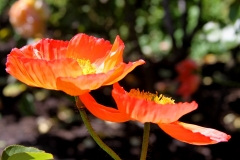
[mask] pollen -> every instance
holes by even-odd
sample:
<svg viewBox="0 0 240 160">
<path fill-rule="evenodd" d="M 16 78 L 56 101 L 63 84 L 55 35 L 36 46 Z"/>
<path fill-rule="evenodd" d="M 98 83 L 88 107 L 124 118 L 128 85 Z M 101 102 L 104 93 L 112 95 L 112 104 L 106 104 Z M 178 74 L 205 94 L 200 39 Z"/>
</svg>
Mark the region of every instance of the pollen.
<svg viewBox="0 0 240 160">
<path fill-rule="evenodd" d="M 80 59 L 75 60 L 77 61 L 79 65 L 82 69 L 82 71 L 84 75 L 96 73 L 96 68 L 91 64 L 90 60 Z"/>
<path fill-rule="evenodd" d="M 143 99 L 148 101 L 152 101 L 159 104 L 174 104 L 174 100 L 172 98 L 163 96 L 162 94 L 158 95 L 157 91 L 155 94 L 147 92 L 141 91 L 138 89 L 131 89 L 129 93 L 130 96 L 140 99 Z"/>
</svg>

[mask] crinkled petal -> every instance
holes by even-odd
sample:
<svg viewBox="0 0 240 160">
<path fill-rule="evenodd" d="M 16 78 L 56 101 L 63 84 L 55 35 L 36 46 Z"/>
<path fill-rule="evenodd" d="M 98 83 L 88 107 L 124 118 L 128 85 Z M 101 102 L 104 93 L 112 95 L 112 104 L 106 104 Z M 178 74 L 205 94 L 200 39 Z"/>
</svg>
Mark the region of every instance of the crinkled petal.
<svg viewBox="0 0 240 160">
<path fill-rule="evenodd" d="M 135 63 L 130 63 L 126 65 L 125 63 L 122 63 L 118 66 L 111 70 L 106 73 L 102 73 L 83 75 L 79 76 L 75 78 L 69 77 L 59 77 L 57 80 L 57 88 L 60 90 L 62 90 L 68 94 L 75 96 L 83 94 L 82 90 L 94 90 L 104 85 L 110 85 L 115 82 L 120 80 L 128 73 L 136 67 L 136 66 L 141 64 L 145 62 L 142 60 L 140 60 Z"/>
<path fill-rule="evenodd" d="M 67 58 L 66 56 L 66 52 L 68 44 L 68 41 L 64 41 L 49 39 L 43 39 L 37 43 L 33 46 L 33 51 L 30 50 L 30 54 L 32 54 L 38 58 L 39 59 L 52 60 L 56 59 L 60 59 Z"/>
<path fill-rule="evenodd" d="M 209 128 L 207 128 L 191 124 L 189 124 L 181 122 L 175 122 L 167 124 L 158 123 L 159 127 L 165 132 L 177 140 L 192 144 L 197 145 L 202 145 L 213 144 L 221 142 L 227 142 L 231 137 L 231 136 L 217 130 Z"/>
<path fill-rule="evenodd" d="M 37 43 L 25 46 L 20 49 L 21 52 L 12 52 L 18 48 L 14 48 L 10 54 L 13 56 L 24 57 L 34 59 L 40 59 L 49 60 L 66 58 L 66 50 L 68 45 L 68 41 L 64 41 L 49 39 L 43 39 L 38 42 Z"/>
<path fill-rule="evenodd" d="M 139 60 L 135 62 L 129 62 L 128 64 L 122 63 L 120 63 L 120 67 L 116 68 L 115 71 L 104 84 L 106 85 L 110 85 L 119 81 L 122 79 L 130 72 L 138 66 L 143 64 L 146 62 L 143 60 Z"/>
<path fill-rule="evenodd" d="M 107 71 L 112 69 L 117 65 L 123 61 L 123 53 L 124 47 L 125 47 L 123 42 L 122 41 L 119 36 L 117 36 L 111 49 L 111 50 L 106 58 L 104 62 L 104 67 L 103 72 L 107 72 Z"/>
<path fill-rule="evenodd" d="M 31 76 L 26 69 L 22 61 L 21 60 L 20 62 L 18 57 L 14 57 L 13 54 L 9 54 L 7 57 L 6 68 L 6 72 L 7 72 L 19 80 L 29 85 L 34 86 L 35 86 L 35 84 L 32 78 L 31 77 Z M 14 52 L 16 53 L 19 52 L 21 53 L 21 51 L 17 49 L 13 49 L 11 53 Z"/>
<path fill-rule="evenodd" d="M 61 59 L 48 61 L 40 59 L 21 58 L 17 56 L 13 56 L 16 55 L 13 53 L 19 54 L 22 52 L 18 49 L 13 49 L 11 53 L 8 55 L 6 65 L 6 71 L 10 74 L 24 83 L 29 84 L 27 85 L 33 86 L 40 87 L 48 89 L 52 89 L 56 90 L 56 81 L 57 77 L 66 77 L 70 76 L 73 77 L 77 77 L 80 73 L 81 75 L 81 69 L 76 61 L 75 61 L 71 59 Z"/>
<path fill-rule="evenodd" d="M 80 96 L 79 97 L 80 99 L 88 110 L 95 116 L 103 120 L 114 122 L 124 122 L 130 120 L 125 114 L 123 114 L 116 109 L 109 107 L 107 107 L 97 103 L 93 97 L 88 93 L 87 93 Z"/>
<path fill-rule="evenodd" d="M 59 90 L 61 90 L 68 94 L 68 95 L 75 96 L 81 95 L 91 91 L 90 89 L 83 89 L 79 88 L 79 85 L 75 85 L 77 84 L 73 82 L 75 82 L 75 78 L 58 78 L 56 83 L 58 91 Z"/>
<path fill-rule="evenodd" d="M 118 83 L 115 83 L 113 87 L 112 94 L 113 97 L 117 105 L 120 112 L 125 113 L 133 119 L 139 121 L 143 123 L 147 122 L 158 123 L 170 123 L 176 121 L 182 116 L 196 109 L 197 107 L 197 103 L 193 101 L 193 102 L 189 103 L 185 102 L 186 103 L 166 104 L 164 105 L 158 104 L 154 102 L 141 99 L 130 96 Z"/>
<path fill-rule="evenodd" d="M 81 92 L 83 91 L 94 90 L 102 86 L 103 82 L 110 76 L 103 73 L 98 73 L 100 74 L 91 74 L 79 76 L 75 78 L 69 77 L 61 77 L 57 78 L 57 88 L 60 90 L 62 90 L 68 94 L 74 96 L 78 96 L 86 92 Z"/>
<path fill-rule="evenodd" d="M 101 38 L 98 38 L 84 34 L 83 33 L 75 35 L 70 41 L 67 50 L 67 57 L 77 59 L 81 59 L 90 60 L 90 62 L 96 64 L 94 65 L 98 66 L 103 63 L 105 58 L 111 50 L 112 46 L 109 41 L 105 40 Z"/>
</svg>

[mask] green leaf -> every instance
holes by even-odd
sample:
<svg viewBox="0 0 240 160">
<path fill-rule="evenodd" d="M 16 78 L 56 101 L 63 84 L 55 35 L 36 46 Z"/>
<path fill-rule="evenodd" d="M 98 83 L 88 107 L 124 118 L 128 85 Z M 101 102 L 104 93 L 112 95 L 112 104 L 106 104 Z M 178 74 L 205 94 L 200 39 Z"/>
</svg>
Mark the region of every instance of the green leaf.
<svg viewBox="0 0 240 160">
<path fill-rule="evenodd" d="M 27 89 L 27 86 L 25 84 L 16 82 L 17 83 L 11 83 L 5 86 L 3 90 L 3 92 L 4 96 L 9 97 L 15 97 L 22 93 L 23 92 Z"/>
<path fill-rule="evenodd" d="M 0 16 L 6 8 L 7 7 L 8 1 L 2 0 L 0 0 L 0 5 L 1 3 L 0 8 Z"/>
<path fill-rule="evenodd" d="M 53 159 L 53 156 L 50 154 L 36 148 L 32 147 L 27 147 L 19 145 L 11 145 L 4 149 L 3 153 L 2 154 L 2 160 L 42 160 Z"/>
<path fill-rule="evenodd" d="M 232 22 L 235 22 L 240 16 L 240 2 L 239 1 L 235 1 L 235 2 L 231 4 L 229 13 L 229 17 Z"/>
<path fill-rule="evenodd" d="M 9 158 L 7 159 L 10 160 L 49 160 L 53 159 L 53 156 L 51 154 L 43 152 L 24 152 L 22 153 L 18 153 L 13 155 Z"/>
</svg>

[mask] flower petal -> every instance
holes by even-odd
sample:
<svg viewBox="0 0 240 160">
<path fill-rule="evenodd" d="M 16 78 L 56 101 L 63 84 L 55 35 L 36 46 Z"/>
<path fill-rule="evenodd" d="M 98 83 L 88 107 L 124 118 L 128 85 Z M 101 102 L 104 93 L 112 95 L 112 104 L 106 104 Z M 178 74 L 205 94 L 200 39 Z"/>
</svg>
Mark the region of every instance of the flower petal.
<svg viewBox="0 0 240 160">
<path fill-rule="evenodd" d="M 10 74 L 21 81 L 29 85 L 34 86 L 35 86 L 35 85 L 32 79 L 30 74 L 28 72 L 24 66 L 23 62 L 19 61 L 19 57 L 15 57 L 14 54 L 22 54 L 22 52 L 18 49 L 16 48 L 11 51 L 11 52 L 12 53 L 7 56 L 6 68 L 6 72 Z"/>
<path fill-rule="evenodd" d="M 41 59 L 34 59 L 15 56 L 15 55 L 20 54 L 21 54 L 21 50 L 14 48 L 12 52 L 8 55 L 6 65 L 6 71 L 13 76 L 23 82 L 31 86 L 39 87 L 56 90 L 56 81 L 57 77 L 77 77 L 80 73 L 81 75 L 81 69 L 78 64 L 77 62 L 72 59 L 64 59 L 52 60 L 48 61 Z"/>
<path fill-rule="evenodd" d="M 88 110 L 95 116 L 103 120 L 114 122 L 124 122 L 130 120 L 129 117 L 128 117 L 120 112 L 116 109 L 109 107 L 107 107 L 97 103 L 93 97 L 88 93 L 79 96 L 80 99 Z"/>
<path fill-rule="evenodd" d="M 37 43 L 33 46 L 33 50 L 30 50 L 30 54 L 34 54 L 34 56 L 35 56 L 39 59 L 51 60 L 58 59 L 67 58 L 66 56 L 66 52 L 68 44 L 68 41 L 64 41 L 49 39 L 43 39 Z"/>
<path fill-rule="evenodd" d="M 73 77 L 59 77 L 57 80 L 57 89 L 62 90 L 68 94 L 72 95 L 73 96 L 77 96 L 82 94 L 86 91 L 98 89 L 100 87 L 104 85 L 110 85 L 117 81 L 121 80 L 124 76 L 132 70 L 138 65 L 142 64 L 145 62 L 142 60 L 140 60 L 135 63 L 130 63 L 126 65 L 125 63 L 120 64 L 120 65 L 113 69 L 109 71 L 105 74 L 105 73 L 82 75 L 75 78 Z"/>
<path fill-rule="evenodd" d="M 68 94 L 74 96 L 78 96 L 87 92 L 82 92 L 85 91 L 94 90 L 102 86 L 103 82 L 107 79 L 108 79 L 108 75 L 101 73 L 97 74 L 94 74 L 82 75 L 75 78 L 71 77 L 61 77 L 57 78 L 57 88 L 60 90 L 62 90 Z"/>
<path fill-rule="evenodd" d="M 122 63 L 120 63 L 120 67 L 116 68 L 114 73 L 110 76 L 108 80 L 104 82 L 104 85 L 110 85 L 119 81 L 122 79 L 130 72 L 138 66 L 143 64 L 146 62 L 143 60 L 139 60 L 135 62 L 129 62 L 128 64 Z"/>
<path fill-rule="evenodd" d="M 117 36 L 112 47 L 110 52 L 106 58 L 104 62 L 104 67 L 103 72 L 107 72 L 107 71 L 112 69 L 121 62 L 123 61 L 123 56 L 122 58 L 124 47 L 125 47 L 123 42 L 122 41 L 119 36 Z"/>
<path fill-rule="evenodd" d="M 181 122 L 172 122 L 174 123 L 166 124 L 158 123 L 159 127 L 165 132 L 174 138 L 181 141 L 192 144 L 197 145 L 202 145 L 213 144 L 221 142 L 227 142 L 231 137 L 231 136 L 217 130 L 209 128 L 207 128 L 191 124 L 189 124 Z"/>
<path fill-rule="evenodd" d="M 68 41 L 64 41 L 49 39 L 43 39 L 38 42 L 37 43 L 25 46 L 20 49 L 21 52 L 11 52 L 10 54 L 13 56 L 24 57 L 34 59 L 39 59 L 50 60 L 57 59 L 66 58 L 66 50 L 68 45 Z M 11 51 L 18 49 L 16 48 Z"/>
<path fill-rule="evenodd" d="M 162 105 L 154 102 L 130 96 L 117 82 L 113 86 L 112 95 L 116 102 L 119 110 L 121 111 L 119 112 L 125 113 L 133 119 L 139 121 L 143 123 L 147 122 L 158 123 L 170 123 L 176 121 L 182 116 L 196 109 L 197 107 L 197 103 L 193 101 L 193 102 L 189 103 L 185 102 L 186 103 L 168 104 Z"/>
<path fill-rule="evenodd" d="M 97 38 L 92 36 L 89 36 L 85 34 L 76 34 L 70 41 L 67 50 L 67 57 L 72 58 L 79 59 L 83 59 L 90 60 L 90 62 L 96 64 L 94 65 L 99 66 L 104 60 L 107 55 L 111 49 L 112 46 L 109 41 L 105 40 L 101 38 Z"/>
</svg>

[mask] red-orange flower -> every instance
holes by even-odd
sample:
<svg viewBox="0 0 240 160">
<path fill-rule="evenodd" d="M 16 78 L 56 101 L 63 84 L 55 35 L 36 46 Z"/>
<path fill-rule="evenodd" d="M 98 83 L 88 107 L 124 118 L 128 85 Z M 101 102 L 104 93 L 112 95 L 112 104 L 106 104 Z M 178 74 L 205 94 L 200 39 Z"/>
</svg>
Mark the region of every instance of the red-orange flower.
<svg viewBox="0 0 240 160">
<path fill-rule="evenodd" d="M 196 92 L 201 82 L 201 78 L 200 76 L 195 74 L 196 75 L 190 75 L 183 78 L 185 79 L 181 81 L 180 79 L 181 79 L 179 75 L 178 79 L 181 83 L 181 84 L 177 90 L 177 94 L 182 96 L 182 97 L 186 99 L 191 96 L 194 92 Z"/>
<path fill-rule="evenodd" d="M 178 119 L 182 116 L 196 109 L 198 104 L 194 101 L 190 103 L 176 103 L 170 98 L 155 94 L 141 92 L 138 90 L 132 90 L 128 93 L 117 83 L 115 83 L 112 91 L 112 95 L 117 105 L 118 109 L 107 107 L 97 103 L 92 96 L 88 93 L 84 94 L 79 97 L 89 111 L 94 115 L 99 118 L 103 120 L 115 122 L 123 122 L 131 120 L 135 120 L 143 123 L 148 122 L 156 123 L 162 129 L 168 134 L 178 140 L 188 143 L 198 145 L 214 144 L 215 143 L 228 141 L 230 138 L 230 136 L 222 132 L 218 131 L 214 129 L 206 128 L 190 124 L 179 122 Z"/>
<path fill-rule="evenodd" d="M 176 67 L 177 72 L 181 75 L 189 75 L 194 73 L 194 70 L 195 72 L 198 68 L 197 64 L 192 60 L 190 59 L 186 59 L 182 61 L 177 64 Z"/>
<path fill-rule="evenodd" d="M 177 79 L 180 83 L 180 85 L 177 91 L 177 94 L 181 95 L 182 97 L 187 99 L 189 97 L 195 92 L 196 92 L 201 82 L 201 78 L 199 74 L 197 73 L 198 69 L 198 67 L 196 63 L 193 60 L 189 59 L 185 59 L 176 65 L 176 71 L 177 71 L 179 75 L 178 75 Z"/>
<path fill-rule="evenodd" d="M 121 39 L 117 36 L 113 45 L 111 45 L 109 41 L 84 34 L 78 34 L 69 41 L 64 41 L 49 39 L 43 39 L 36 44 L 24 46 L 20 49 L 14 48 L 8 56 L 6 64 L 6 71 L 19 80 L 31 86 L 32 86 L 55 90 L 61 90 L 72 96 L 80 95 L 103 86 L 112 84 L 120 80 L 137 66 L 145 63 L 142 59 L 135 62 L 130 62 L 127 64 L 123 62 L 122 53 L 123 55 L 124 44 Z"/>
</svg>

